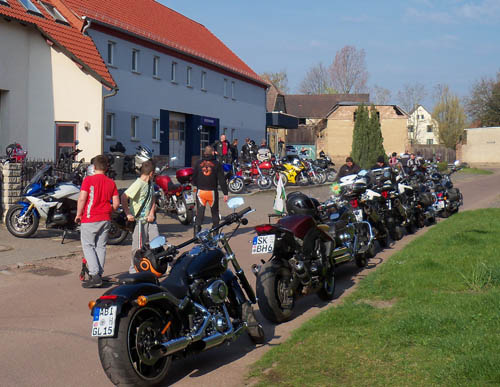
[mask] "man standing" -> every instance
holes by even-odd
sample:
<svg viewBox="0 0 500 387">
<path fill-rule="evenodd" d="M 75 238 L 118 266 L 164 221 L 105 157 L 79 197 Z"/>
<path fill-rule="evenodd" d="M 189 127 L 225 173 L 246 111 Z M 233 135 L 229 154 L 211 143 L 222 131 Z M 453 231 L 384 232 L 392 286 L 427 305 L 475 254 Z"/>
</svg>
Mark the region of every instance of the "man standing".
<svg viewBox="0 0 500 387">
<path fill-rule="evenodd" d="M 231 152 L 231 146 L 229 142 L 226 138 L 226 134 L 222 134 L 220 137 L 220 141 L 216 141 L 213 146 L 213 148 L 217 157 L 217 160 L 221 163 L 229 163 L 232 161 Z"/>
<path fill-rule="evenodd" d="M 232 162 L 234 163 L 234 162 L 238 160 L 238 139 L 234 139 L 231 145 Z"/>
<path fill-rule="evenodd" d="M 278 142 L 278 156 L 279 158 L 283 158 L 285 156 L 284 153 L 285 143 L 281 137 Z"/>
<path fill-rule="evenodd" d="M 345 164 L 340 168 L 335 181 L 339 181 L 342 177 L 350 175 L 356 174 L 361 170 L 359 166 L 353 162 L 353 161 L 352 157 L 347 157 L 345 161 L 346 161 L 346 164 Z"/>
<path fill-rule="evenodd" d="M 193 169 L 193 185 L 197 187 L 197 210 L 195 226 L 195 233 L 200 232 L 204 217 L 205 208 L 208 204 L 211 208 L 212 220 L 213 226 L 219 225 L 219 213 L 218 186 L 220 186 L 224 195 L 224 201 L 227 202 L 228 198 L 228 189 L 222 166 L 216 159 L 214 155 L 214 149 L 210 146 L 206 146 L 203 155 L 202 159 L 197 161 Z"/>
<path fill-rule="evenodd" d="M 132 236 L 132 251 L 131 264 L 129 269 L 129 273 L 135 273 L 134 261 L 135 253 L 142 248 L 145 242 L 150 242 L 159 235 L 158 227 L 155 221 L 155 215 L 156 205 L 153 199 L 154 193 L 153 182 L 155 166 L 152 160 L 146 160 L 142 165 L 140 171 L 140 176 L 123 194 L 121 198 L 122 207 L 129 221 L 137 221 Z M 129 208 L 129 199 L 131 208 Z"/>
<path fill-rule="evenodd" d="M 247 137 L 245 140 L 245 144 L 242 146 L 241 151 L 241 155 L 243 160 L 247 162 L 251 160 L 251 151 L 250 138 Z"/>
<path fill-rule="evenodd" d="M 89 276 L 89 280 L 82 283 L 83 288 L 93 288 L 102 286 L 102 275 L 105 262 L 107 241 L 112 209 L 116 210 L 119 206 L 119 197 L 115 182 L 104 174 L 108 169 L 108 161 L 107 157 L 103 155 L 95 156 L 93 163 L 95 172 L 94 175 L 88 176 L 82 182 L 80 194 L 77 204 L 77 211 L 75 219 L 75 223 L 81 222 L 80 235 L 81 233 L 81 242 L 84 256 L 88 264 Z"/>
<path fill-rule="evenodd" d="M 407 163 L 408 174 L 409 172 L 410 174 L 416 171 L 421 166 L 421 162 L 416 156 L 414 153 L 411 153 L 410 158 Z"/>
</svg>

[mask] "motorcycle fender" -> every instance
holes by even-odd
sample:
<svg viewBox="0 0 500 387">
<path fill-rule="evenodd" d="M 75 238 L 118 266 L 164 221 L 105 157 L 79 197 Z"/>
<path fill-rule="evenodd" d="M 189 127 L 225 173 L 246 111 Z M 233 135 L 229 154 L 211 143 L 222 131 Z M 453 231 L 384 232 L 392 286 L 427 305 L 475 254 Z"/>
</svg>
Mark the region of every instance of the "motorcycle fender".
<svg viewBox="0 0 500 387">
<path fill-rule="evenodd" d="M 229 291 L 233 291 L 236 299 L 239 304 L 241 305 L 246 302 L 246 297 L 245 297 L 237 278 L 232 271 L 228 270 L 226 270 L 226 272 L 221 276 L 223 280 L 226 284 L 231 290 Z"/>
<path fill-rule="evenodd" d="M 329 234 L 329 229 L 331 228 L 327 225 L 325 224 L 321 224 L 316 227 L 321 231 L 321 234 L 329 241 L 330 241 L 334 242 L 334 238 Z"/>
<path fill-rule="evenodd" d="M 243 177 L 239 176 L 234 176 L 234 175 L 228 180 L 232 182 L 233 181 L 238 179 L 240 180 L 244 180 Z"/>
<path fill-rule="evenodd" d="M 20 216 L 24 215 L 30 206 L 32 204 L 25 202 L 21 201 L 16 203 L 24 207 L 23 208 L 20 213 L 19 216 Z M 39 218 L 40 216 L 35 206 L 34 206 L 32 210 L 35 216 Z"/>
</svg>

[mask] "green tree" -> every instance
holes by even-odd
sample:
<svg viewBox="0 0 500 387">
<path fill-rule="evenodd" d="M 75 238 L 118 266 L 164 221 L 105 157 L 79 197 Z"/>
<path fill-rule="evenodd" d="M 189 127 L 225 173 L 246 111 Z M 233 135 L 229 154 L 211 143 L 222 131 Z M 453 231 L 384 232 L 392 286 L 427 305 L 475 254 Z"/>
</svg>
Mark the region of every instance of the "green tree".
<svg viewBox="0 0 500 387">
<path fill-rule="evenodd" d="M 369 117 L 367 106 L 361 105 L 356 109 L 355 116 L 355 121 L 353 133 L 353 137 L 351 155 L 355 163 L 359 165 L 363 168 L 367 168 L 365 157 L 368 152 Z"/>
<path fill-rule="evenodd" d="M 384 156 L 387 162 L 387 156 L 383 144 L 383 139 L 381 130 L 380 117 L 378 112 L 372 103 L 370 110 L 369 127 L 369 141 L 369 149 L 368 151 L 367 162 L 369 162 L 368 166 L 374 165 L 376 161 L 379 156 Z"/>
<path fill-rule="evenodd" d="M 439 99 L 433 111 L 432 116 L 438 125 L 439 131 L 438 133 L 441 144 L 442 143 L 447 147 L 455 150 L 458 143 L 462 140 L 466 123 L 466 114 L 458 96 L 450 92 L 449 87 L 445 85 L 440 88 Z"/>
</svg>

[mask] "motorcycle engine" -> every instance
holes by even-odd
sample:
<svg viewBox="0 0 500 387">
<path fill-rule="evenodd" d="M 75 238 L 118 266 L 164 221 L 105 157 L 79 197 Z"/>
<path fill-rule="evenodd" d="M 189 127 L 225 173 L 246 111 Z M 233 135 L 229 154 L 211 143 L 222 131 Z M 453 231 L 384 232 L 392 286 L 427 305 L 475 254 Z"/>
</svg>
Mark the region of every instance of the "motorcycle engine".
<svg viewBox="0 0 500 387">
<path fill-rule="evenodd" d="M 209 283 L 205 288 L 203 292 L 203 298 L 207 304 L 220 304 L 224 303 L 228 295 L 228 288 L 226 284 L 223 280 L 217 279 Z"/>
</svg>

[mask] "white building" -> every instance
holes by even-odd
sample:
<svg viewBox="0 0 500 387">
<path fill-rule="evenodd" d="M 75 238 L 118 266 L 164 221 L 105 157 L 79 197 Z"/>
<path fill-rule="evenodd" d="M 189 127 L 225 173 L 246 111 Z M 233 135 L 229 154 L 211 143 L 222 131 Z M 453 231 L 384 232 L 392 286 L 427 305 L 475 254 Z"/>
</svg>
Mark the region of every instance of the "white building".
<svg viewBox="0 0 500 387">
<path fill-rule="evenodd" d="M 19 142 L 28 152 L 28 157 L 53 159 L 63 150 L 73 149 L 75 139 L 81 143 L 80 148 L 84 150 L 82 157 L 88 159 L 102 152 L 102 94 L 103 86 L 109 89 L 115 88 L 115 84 L 91 39 L 81 32 L 82 22 L 62 7 L 53 6 L 58 2 L 54 0 L 41 1 L 21 0 L 0 0 L 0 155 L 11 142 Z"/>
<path fill-rule="evenodd" d="M 258 141 L 265 136 L 266 118 L 266 83 L 250 68 L 204 26 L 154 1 L 114 0 L 64 0 L 86 23 L 85 31 L 92 38 L 120 89 L 117 94 L 105 100 L 105 151 L 119 140 L 126 148 L 128 153 L 133 153 L 139 143 L 154 148 L 155 154 L 176 156 L 175 166 L 190 165 L 200 154 L 200 150 L 206 145 L 213 142 L 224 132 L 229 140 L 239 138 L 241 147 L 244 137 L 250 137 Z"/>
<path fill-rule="evenodd" d="M 417 105 L 409 114 L 408 123 L 408 138 L 410 143 L 419 144 L 425 144 L 430 145 L 435 144 L 439 144 L 438 125 L 429 112 L 421 105 Z"/>
</svg>

